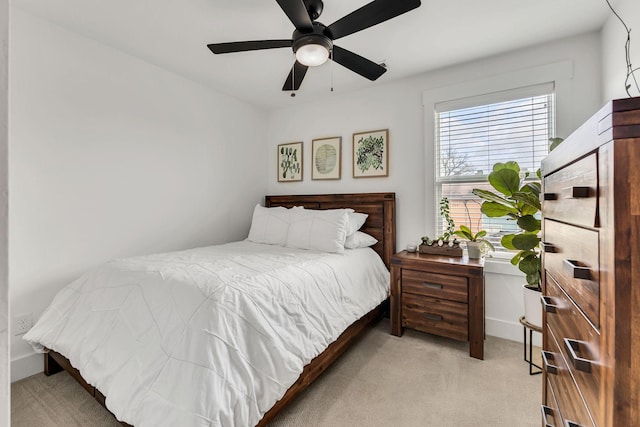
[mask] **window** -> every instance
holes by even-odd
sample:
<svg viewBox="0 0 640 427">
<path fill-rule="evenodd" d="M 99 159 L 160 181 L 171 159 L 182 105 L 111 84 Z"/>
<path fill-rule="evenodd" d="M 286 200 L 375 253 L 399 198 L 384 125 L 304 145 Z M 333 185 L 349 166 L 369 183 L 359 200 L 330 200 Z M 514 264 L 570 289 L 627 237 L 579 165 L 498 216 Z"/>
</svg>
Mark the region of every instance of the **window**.
<svg viewBox="0 0 640 427">
<path fill-rule="evenodd" d="M 467 225 L 475 232 L 481 229 L 487 230 L 489 239 L 496 245 L 496 250 L 504 250 L 499 244 L 502 235 L 518 231 L 517 225 L 512 221 L 500 218 L 488 218 L 480 212 L 482 200 L 471 193 L 473 188 L 491 189 L 487 179 L 493 165 L 498 162 L 517 161 L 523 171 L 529 171 L 530 178 L 537 179 L 536 174 L 542 159 L 548 152 L 548 139 L 554 135 L 554 83 L 550 83 L 513 90 L 436 104 L 435 124 L 436 140 L 435 167 L 436 207 L 442 197 L 447 197 L 450 204 L 450 214 L 457 227 Z M 442 218 L 437 215 L 436 234 L 441 235 L 446 226 Z"/>
</svg>

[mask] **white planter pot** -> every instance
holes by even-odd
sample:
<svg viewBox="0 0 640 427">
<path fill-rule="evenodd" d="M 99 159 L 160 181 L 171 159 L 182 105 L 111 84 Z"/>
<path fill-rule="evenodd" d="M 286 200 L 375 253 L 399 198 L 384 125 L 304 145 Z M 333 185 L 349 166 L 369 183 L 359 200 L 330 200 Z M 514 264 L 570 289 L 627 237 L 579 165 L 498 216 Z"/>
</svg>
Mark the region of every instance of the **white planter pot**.
<svg viewBox="0 0 640 427">
<path fill-rule="evenodd" d="M 468 257 L 471 259 L 480 259 L 482 256 L 482 250 L 481 243 L 477 242 L 473 242 L 469 241 L 468 243 L 467 241 L 467 247 Z"/>
<path fill-rule="evenodd" d="M 533 290 L 523 285 L 525 316 L 526 320 L 530 323 L 539 327 L 542 327 L 542 307 L 540 298 L 541 296 L 541 291 Z"/>
</svg>

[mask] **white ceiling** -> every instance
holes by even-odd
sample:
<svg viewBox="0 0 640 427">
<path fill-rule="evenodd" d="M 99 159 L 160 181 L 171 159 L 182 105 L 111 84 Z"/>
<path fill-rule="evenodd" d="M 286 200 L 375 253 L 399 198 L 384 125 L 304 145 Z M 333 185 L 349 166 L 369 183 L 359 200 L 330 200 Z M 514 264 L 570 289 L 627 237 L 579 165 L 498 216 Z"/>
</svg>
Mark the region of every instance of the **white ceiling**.
<svg viewBox="0 0 640 427">
<path fill-rule="evenodd" d="M 310 69 L 296 97 L 280 90 L 294 61 L 292 50 L 287 48 L 219 55 L 213 55 L 205 45 L 216 42 L 290 38 L 294 27 L 274 0 L 165 0 L 161 1 L 101 0 L 12 0 L 12 4 L 27 11 L 222 92 L 268 109 L 288 106 L 328 96 L 332 78 L 336 94 L 381 84 L 431 70 L 559 38 L 600 29 L 610 12 L 604 0 L 423 0 L 419 8 L 386 22 L 338 40 L 336 44 L 374 61 L 387 63 L 388 71 L 374 83 L 338 65 L 328 62 L 322 66 Z M 369 0 L 325 0 L 324 11 L 319 21 L 327 25 L 369 2 Z"/>
</svg>

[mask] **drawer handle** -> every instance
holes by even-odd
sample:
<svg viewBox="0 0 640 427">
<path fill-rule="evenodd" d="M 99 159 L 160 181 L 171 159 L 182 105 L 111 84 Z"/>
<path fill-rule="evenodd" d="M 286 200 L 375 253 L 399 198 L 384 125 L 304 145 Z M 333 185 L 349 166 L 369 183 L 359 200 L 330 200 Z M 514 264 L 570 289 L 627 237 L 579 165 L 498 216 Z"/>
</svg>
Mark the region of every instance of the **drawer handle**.
<svg viewBox="0 0 640 427">
<path fill-rule="evenodd" d="M 564 270 L 573 278 L 590 280 L 590 270 L 588 267 L 580 266 L 578 265 L 578 261 L 565 259 L 563 260 Z"/>
<path fill-rule="evenodd" d="M 553 244 L 545 242 L 542 242 L 543 251 L 546 253 L 556 253 L 557 251 L 557 249 Z"/>
<path fill-rule="evenodd" d="M 544 427 L 556 427 L 552 424 L 550 424 L 547 417 L 550 416 L 554 417 L 554 413 L 553 409 L 545 405 L 541 405 L 541 407 L 543 422 Z"/>
<path fill-rule="evenodd" d="M 444 318 L 440 315 L 436 315 L 428 313 L 423 313 L 422 316 L 429 320 L 440 321 Z"/>
<path fill-rule="evenodd" d="M 584 347 L 587 343 L 581 341 L 573 340 L 568 338 L 564 338 L 564 343 L 567 350 L 569 354 L 569 358 L 574 368 L 582 372 L 591 373 L 592 369 L 591 368 L 593 361 L 577 356 L 576 352 L 582 344 Z"/>
<path fill-rule="evenodd" d="M 570 420 L 566 420 L 565 425 L 567 427 L 581 427 L 583 426 L 575 422 Z"/>
<path fill-rule="evenodd" d="M 443 285 L 441 284 L 437 284 L 433 283 L 423 282 L 423 286 L 424 286 L 431 289 L 442 289 L 443 287 Z"/>
<path fill-rule="evenodd" d="M 560 307 L 556 305 L 552 304 L 552 298 L 548 296 L 541 296 L 541 301 L 543 308 L 544 311 L 548 313 L 558 313 L 558 311 Z"/>
<path fill-rule="evenodd" d="M 558 198 L 556 193 L 543 193 L 542 198 L 543 200 L 547 200 L 551 201 L 553 200 L 557 200 Z"/>
<path fill-rule="evenodd" d="M 588 198 L 590 195 L 590 187 L 580 186 L 571 186 L 573 187 L 568 187 L 563 189 L 565 193 L 565 198 Z"/>
<path fill-rule="evenodd" d="M 548 374 L 558 375 L 558 369 L 557 365 L 556 365 L 549 363 L 549 359 L 555 362 L 555 354 L 547 351 L 543 351 L 541 352 L 543 360 L 543 363 L 546 368 L 547 375 Z"/>
</svg>

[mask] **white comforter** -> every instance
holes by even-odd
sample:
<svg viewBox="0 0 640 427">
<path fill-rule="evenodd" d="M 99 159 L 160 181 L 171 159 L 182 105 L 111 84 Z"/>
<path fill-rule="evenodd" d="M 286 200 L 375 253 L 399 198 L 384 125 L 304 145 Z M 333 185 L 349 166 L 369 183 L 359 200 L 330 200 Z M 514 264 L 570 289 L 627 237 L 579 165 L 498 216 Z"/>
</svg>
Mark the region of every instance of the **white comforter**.
<svg viewBox="0 0 640 427">
<path fill-rule="evenodd" d="M 114 260 L 86 274 L 62 290 L 34 327 L 23 337 L 37 349 L 50 348 L 67 356 L 88 382 L 107 395 L 106 405 L 118 418 L 136 426 L 254 426 L 297 379 L 306 364 L 321 352 L 351 324 L 385 299 L 389 288 L 389 272 L 372 249 L 347 250 L 344 256 L 244 242 L 142 257 Z"/>
</svg>

